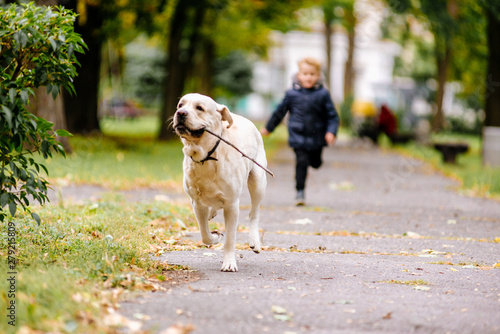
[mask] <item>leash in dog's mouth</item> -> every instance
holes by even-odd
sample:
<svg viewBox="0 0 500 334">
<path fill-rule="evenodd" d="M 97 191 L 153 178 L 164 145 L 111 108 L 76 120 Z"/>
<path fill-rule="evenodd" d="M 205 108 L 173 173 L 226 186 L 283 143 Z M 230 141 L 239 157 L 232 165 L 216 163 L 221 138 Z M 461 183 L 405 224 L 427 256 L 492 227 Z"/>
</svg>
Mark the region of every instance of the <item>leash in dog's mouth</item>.
<svg viewBox="0 0 500 334">
<path fill-rule="evenodd" d="M 176 125 L 175 130 L 179 132 L 178 133 L 182 134 L 186 133 L 195 138 L 198 138 L 202 136 L 205 130 L 205 128 L 203 127 L 199 129 L 195 130 L 190 129 L 184 125 Z"/>
<path fill-rule="evenodd" d="M 254 163 L 265 171 L 273 177 L 275 177 L 274 173 L 265 167 L 260 164 L 256 161 L 244 153 L 234 145 L 225 139 L 209 130 L 205 128 L 203 130 L 216 137 L 227 144 L 232 147 L 240 153 L 244 157 L 248 159 Z"/>
</svg>

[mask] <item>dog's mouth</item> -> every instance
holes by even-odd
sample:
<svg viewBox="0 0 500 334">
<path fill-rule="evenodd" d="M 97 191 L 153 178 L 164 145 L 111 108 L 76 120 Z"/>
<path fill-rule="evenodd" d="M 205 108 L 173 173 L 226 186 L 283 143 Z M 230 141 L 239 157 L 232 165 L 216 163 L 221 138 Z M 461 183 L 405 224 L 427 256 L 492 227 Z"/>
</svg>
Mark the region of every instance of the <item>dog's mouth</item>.
<svg viewBox="0 0 500 334">
<path fill-rule="evenodd" d="M 205 127 L 202 127 L 198 129 L 194 130 L 189 128 L 183 124 L 179 124 L 175 126 L 175 131 L 180 135 L 188 135 L 195 138 L 198 138 L 202 136 L 205 130 Z"/>
</svg>

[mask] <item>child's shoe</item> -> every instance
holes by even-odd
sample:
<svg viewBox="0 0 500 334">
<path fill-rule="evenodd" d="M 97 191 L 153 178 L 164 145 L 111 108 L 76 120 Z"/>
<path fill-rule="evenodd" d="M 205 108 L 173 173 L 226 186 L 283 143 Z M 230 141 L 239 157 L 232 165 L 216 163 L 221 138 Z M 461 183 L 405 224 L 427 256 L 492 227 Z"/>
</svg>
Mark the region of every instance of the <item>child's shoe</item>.
<svg viewBox="0 0 500 334">
<path fill-rule="evenodd" d="M 295 200 L 296 200 L 296 206 L 304 206 L 305 204 L 305 197 L 304 190 L 298 190 L 297 193 Z"/>
</svg>

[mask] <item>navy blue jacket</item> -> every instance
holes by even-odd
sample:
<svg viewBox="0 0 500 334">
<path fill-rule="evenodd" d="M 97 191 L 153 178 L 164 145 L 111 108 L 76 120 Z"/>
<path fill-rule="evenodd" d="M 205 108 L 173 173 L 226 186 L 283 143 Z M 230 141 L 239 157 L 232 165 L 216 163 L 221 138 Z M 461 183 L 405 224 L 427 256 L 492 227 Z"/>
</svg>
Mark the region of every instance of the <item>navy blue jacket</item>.
<svg viewBox="0 0 500 334">
<path fill-rule="evenodd" d="M 288 112 L 289 114 L 288 128 L 289 134 L 289 146 L 295 149 L 317 150 L 327 145 L 324 137 L 327 132 L 332 132 L 336 137 L 339 125 L 339 117 L 328 91 L 319 83 L 310 89 L 306 89 L 295 82 L 292 89 L 287 90 L 283 101 L 279 104 L 266 125 L 266 129 L 271 132 L 278 126 Z"/>
</svg>

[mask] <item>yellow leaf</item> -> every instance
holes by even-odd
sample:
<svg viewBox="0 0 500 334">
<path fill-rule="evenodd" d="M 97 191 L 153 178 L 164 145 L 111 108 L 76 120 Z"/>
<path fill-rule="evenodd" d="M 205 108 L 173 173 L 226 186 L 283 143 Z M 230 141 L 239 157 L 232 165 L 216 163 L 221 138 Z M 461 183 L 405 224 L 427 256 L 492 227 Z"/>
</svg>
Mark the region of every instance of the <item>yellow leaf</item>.
<svg viewBox="0 0 500 334">
<path fill-rule="evenodd" d="M 452 267 L 450 267 L 450 270 L 457 272 L 460 271 Z"/>
</svg>

